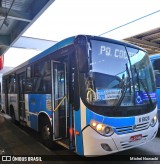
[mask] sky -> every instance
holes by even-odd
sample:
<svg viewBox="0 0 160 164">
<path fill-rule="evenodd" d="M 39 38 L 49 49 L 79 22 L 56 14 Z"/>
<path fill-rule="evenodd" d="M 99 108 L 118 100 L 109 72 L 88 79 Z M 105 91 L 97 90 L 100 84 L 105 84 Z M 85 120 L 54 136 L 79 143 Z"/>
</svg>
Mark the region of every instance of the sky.
<svg viewBox="0 0 160 164">
<path fill-rule="evenodd" d="M 23 35 L 24 36 L 50 40 L 59 41 L 65 38 L 76 35 L 81 34 L 98 35 L 115 39 L 121 40 L 128 37 L 153 29 L 160 26 L 160 0 L 55 0 L 51 5 L 32 25 Z M 28 52 L 25 52 L 21 49 L 10 48 L 5 55 L 5 66 L 10 66 L 14 67 L 27 60 L 33 56 L 39 53 L 39 51 L 31 50 L 24 50 Z M 12 62 L 15 57 L 17 62 Z"/>
</svg>

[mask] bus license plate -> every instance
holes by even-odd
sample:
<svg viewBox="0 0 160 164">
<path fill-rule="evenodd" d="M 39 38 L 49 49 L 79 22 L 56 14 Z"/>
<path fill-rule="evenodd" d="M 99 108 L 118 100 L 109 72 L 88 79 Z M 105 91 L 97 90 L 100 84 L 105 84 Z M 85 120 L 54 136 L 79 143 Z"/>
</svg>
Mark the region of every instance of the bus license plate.
<svg viewBox="0 0 160 164">
<path fill-rule="evenodd" d="M 140 135 L 131 136 L 130 139 L 132 141 L 141 140 L 142 138 L 142 134 L 138 134 Z"/>
</svg>

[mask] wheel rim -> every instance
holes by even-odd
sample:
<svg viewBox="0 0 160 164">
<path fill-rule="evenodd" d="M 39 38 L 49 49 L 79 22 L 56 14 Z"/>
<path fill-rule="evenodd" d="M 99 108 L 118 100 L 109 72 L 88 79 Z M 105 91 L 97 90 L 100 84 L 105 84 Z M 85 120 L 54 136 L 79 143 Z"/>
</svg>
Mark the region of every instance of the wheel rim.
<svg viewBox="0 0 160 164">
<path fill-rule="evenodd" d="M 44 140 L 48 140 L 50 137 L 50 129 L 48 125 L 47 125 L 43 127 L 42 132 L 42 136 Z"/>
</svg>

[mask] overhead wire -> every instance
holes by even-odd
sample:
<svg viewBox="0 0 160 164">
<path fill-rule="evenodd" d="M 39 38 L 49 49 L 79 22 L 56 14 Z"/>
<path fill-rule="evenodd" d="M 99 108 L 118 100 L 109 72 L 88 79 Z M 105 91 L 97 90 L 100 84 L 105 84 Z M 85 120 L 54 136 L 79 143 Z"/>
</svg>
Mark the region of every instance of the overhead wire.
<svg viewBox="0 0 160 164">
<path fill-rule="evenodd" d="M 156 11 L 141 17 L 129 22 L 114 28 L 99 35 L 100 36 L 104 35 L 105 34 L 113 31 L 118 29 L 122 27 L 130 24 L 142 19 L 155 14 L 159 12 L 160 12 L 160 10 L 158 10 Z"/>
</svg>

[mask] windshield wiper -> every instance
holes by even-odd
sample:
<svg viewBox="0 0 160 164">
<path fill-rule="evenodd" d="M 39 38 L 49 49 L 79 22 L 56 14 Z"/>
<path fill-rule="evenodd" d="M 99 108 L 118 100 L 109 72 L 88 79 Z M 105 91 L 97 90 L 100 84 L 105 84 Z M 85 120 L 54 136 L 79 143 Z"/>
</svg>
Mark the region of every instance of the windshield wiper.
<svg viewBox="0 0 160 164">
<path fill-rule="evenodd" d="M 153 103 L 150 95 L 147 89 L 147 88 L 142 80 L 142 79 L 139 78 L 138 72 L 136 67 L 134 64 L 134 67 L 136 75 L 136 79 L 138 83 L 138 87 L 139 93 L 140 95 L 140 82 L 142 86 L 147 95 L 151 106 L 153 106 Z"/>
<path fill-rule="evenodd" d="M 116 108 L 120 106 L 125 96 L 126 92 L 129 86 L 130 94 L 131 96 L 131 80 L 128 66 L 126 63 L 126 71 L 128 76 L 126 80 L 125 81 L 124 75 L 123 75 L 121 87 L 119 87 L 123 90 L 121 92 L 122 94 L 117 103 L 115 107 Z"/>
<path fill-rule="evenodd" d="M 129 70 L 127 63 L 126 64 L 126 71 L 128 75 L 129 80 L 129 84 L 130 96 L 131 94 L 131 78 Z"/>
</svg>

